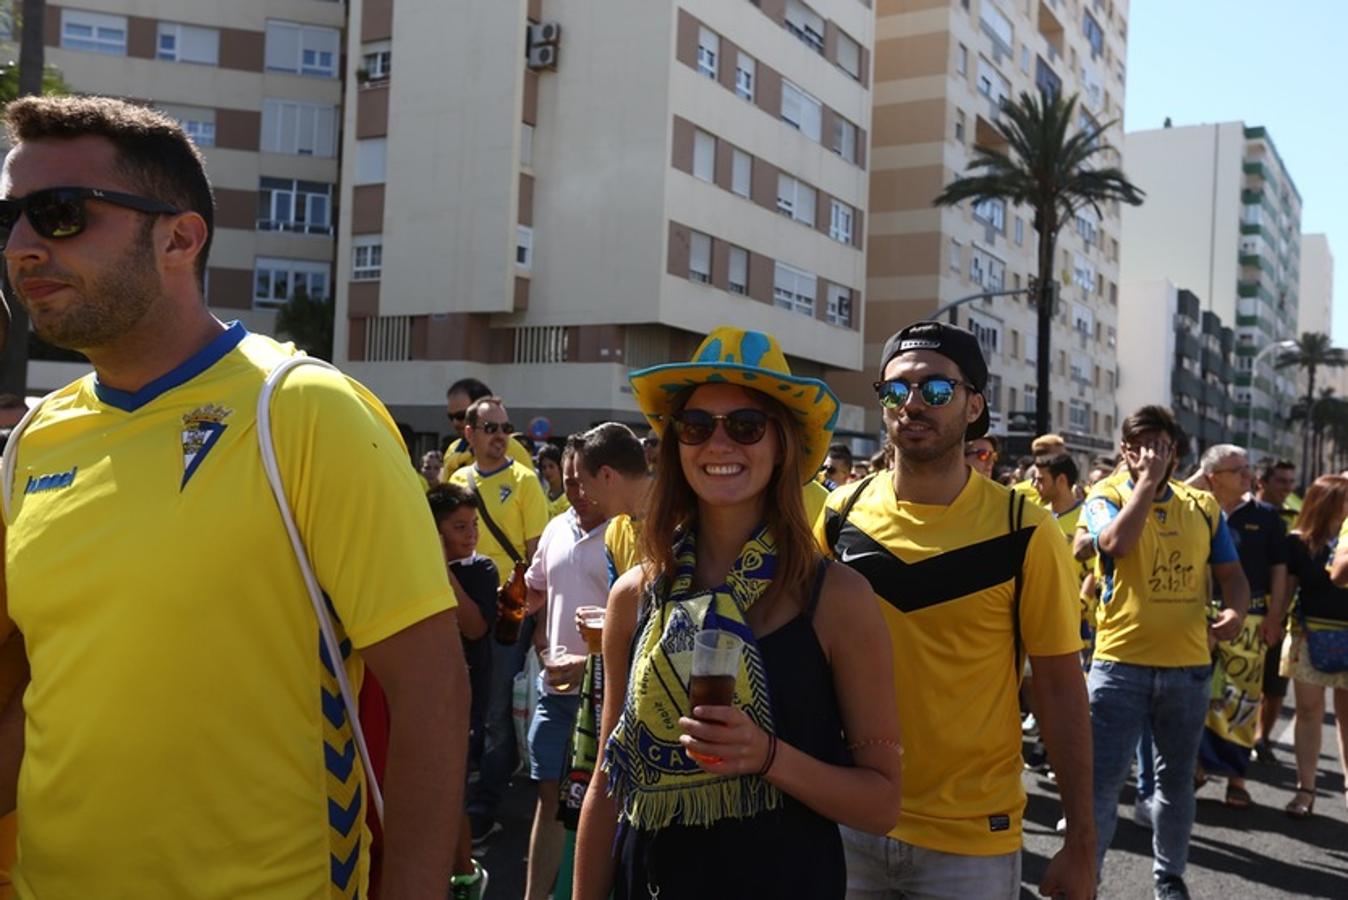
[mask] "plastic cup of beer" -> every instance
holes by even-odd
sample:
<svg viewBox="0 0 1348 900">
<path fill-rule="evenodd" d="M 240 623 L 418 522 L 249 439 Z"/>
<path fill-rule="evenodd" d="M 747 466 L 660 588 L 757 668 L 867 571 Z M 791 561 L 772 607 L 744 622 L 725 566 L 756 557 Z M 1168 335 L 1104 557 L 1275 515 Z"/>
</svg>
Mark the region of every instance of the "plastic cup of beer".
<svg viewBox="0 0 1348 900">
<path fill-rule="evenodd" d="M 744 643 L 737 635 L 717 629 L 704 629 L 695 635 L 689 692 L 691 710 L 701 706 L 731 706 Z M 689 751 L 689 756 L 698 761 L 717 764 L 721 759 Z"/>
<path fill-rule="evenodd" d="M 602 633 L 606 615 L 606 608 L 595 606 L 582 606 L 577 609 L 580 634 L 585 641 L 590 654 L 597 655 L 602 652 Z"/>
<path fill-rule="evenodd" d="M 545 672 L 545 682 L 556 691 L 563 692 L 571 690 L 575 685 L 569 680 L 569 675 L 563 675 L 563 670 L 585 660 L 583 656 L 571 652 L 568 648 L 559 645 L 546 648 L 540 654 L 540 659 Z"/>
</svg>

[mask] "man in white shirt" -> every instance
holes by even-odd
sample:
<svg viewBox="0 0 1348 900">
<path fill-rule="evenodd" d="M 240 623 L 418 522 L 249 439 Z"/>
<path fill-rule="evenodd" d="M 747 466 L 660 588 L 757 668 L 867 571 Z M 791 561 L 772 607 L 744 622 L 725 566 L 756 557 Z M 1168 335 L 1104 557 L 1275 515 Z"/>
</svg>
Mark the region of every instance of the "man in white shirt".
<svg viewBox="0 0 1348 900">
<path fill-rule="evenodd" d="M 581 493 L 577 472 L 576 441 L 570 440 L 562 458 L 563 486 L 572 509 L 553 518 L 543 531 L 525 579 L 532 609 L 545 608 L 546 635 L 534 642 L 544 650 L 564 657 L 562 665 L 546 666 L 539 679 L 539 702 L 529 729 L 530 776 L 538 785 L 538 800 L 528 853 L 526 900 L 545 900 L 551 892 L 559 867 L 565 832 L 557 819 L 560 779 L 567 761 L 566 752 L 580 707 L 580 688 L 584 673 L 587 649 L 575 625 L 576 610 L 582 606 L 605 606 L 608 592 L 607 564 L 604 537 L 607 522 L 597 506 Z"/>
</svg>

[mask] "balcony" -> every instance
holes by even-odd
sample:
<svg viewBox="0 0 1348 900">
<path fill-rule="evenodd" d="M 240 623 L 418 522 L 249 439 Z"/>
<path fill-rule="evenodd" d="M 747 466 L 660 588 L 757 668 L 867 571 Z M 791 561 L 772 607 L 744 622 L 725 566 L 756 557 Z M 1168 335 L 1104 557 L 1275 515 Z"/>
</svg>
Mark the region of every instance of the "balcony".
<svg viewBox="0 0 1348 900">
<path fill-rule="evenodd" d="M 1051 4 L 1040 1 L 1038 15 L 1038 30 L 1045 39 L 1047 44 L 1050 61 L 1055 62 L 1062 58 L 1064 51 L 1064 28 Z"/>
<path fill-rule="evenodd" d="M 1172 392 L 1177 397 L 1187 397 L 1197 400 L 1203 398 L 1204 384 L 1199 377 L 1185 369 L 1175 367 L 1172 376 Z"/>
<path fill-rule="evenodd" d="M 1197 361 L 1201 356 L 1201 345 L 1197 336 L 1188 331 L 1177 331 L 1176 340 L 1176 356 Z"/>
</svg>

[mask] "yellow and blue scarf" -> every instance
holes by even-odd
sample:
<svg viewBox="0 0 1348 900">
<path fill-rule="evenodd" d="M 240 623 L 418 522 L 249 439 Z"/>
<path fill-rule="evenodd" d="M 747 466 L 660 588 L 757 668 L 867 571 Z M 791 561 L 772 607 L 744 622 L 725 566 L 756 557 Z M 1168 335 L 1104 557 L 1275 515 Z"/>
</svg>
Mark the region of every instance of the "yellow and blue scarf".
<svg viewBox="0 0 1348 900">
<path fill-rule="evenodd" d="M 618 801 L 620 819 L 642 830 L 653 830 L 676 824 L 705 826 L 725 818 L 745 819 L 781 805 L 780 791 L 758 776 L 719 775 L 703 770 L 686 755 L 680 742 L 679 716 L 690 715 L 689 684 L 695 634 L 701 629 L 721 629 L 738 635 L 745 644 L 735 689 L 735 703 L 759 726 L 772 733 L 773 725 L 767 678 L 757 643 L 745 620 L 746 613 L 770 585 L 777 568 L 775 541 L 766 526 L 761 526 L 741 550 L 723 585 L 711 590 L 692 590 L 696 558 L 695 538 L 691 529 L 676 544 L 674 575 L 657 580 L 643 598 L 643 622 L 634 640 L 634 655 L 621 717 L 607 743 L 603 767 L 612 793 Z"/>
</svg>

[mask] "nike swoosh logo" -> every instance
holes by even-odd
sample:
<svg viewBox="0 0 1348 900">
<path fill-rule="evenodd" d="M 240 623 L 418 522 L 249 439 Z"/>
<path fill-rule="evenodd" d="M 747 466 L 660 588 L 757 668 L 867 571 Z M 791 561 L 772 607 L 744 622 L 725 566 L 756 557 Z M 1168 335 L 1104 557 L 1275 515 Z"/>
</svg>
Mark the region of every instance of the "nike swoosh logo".
<svg viewBox="0 0 1348 900">
<path fill-rule="evenodd" d="M 844 548 L 840 561 L 844 563 L 849 563 L 864 558 L 880 556 L 881 555 L 878 551 L 858 552 L 853 552 L 852 547 Z"/>
</svg>

